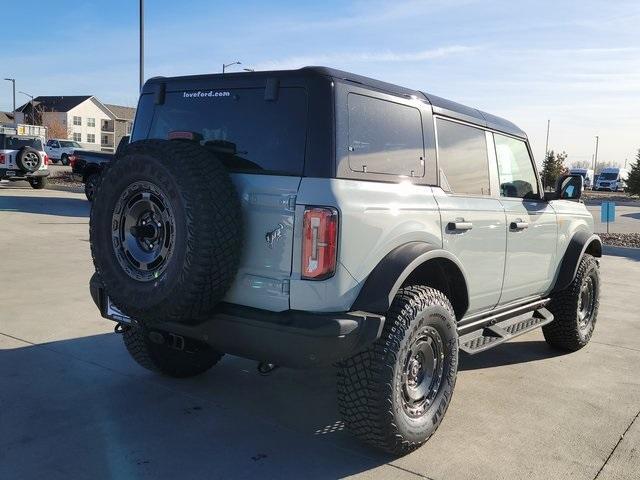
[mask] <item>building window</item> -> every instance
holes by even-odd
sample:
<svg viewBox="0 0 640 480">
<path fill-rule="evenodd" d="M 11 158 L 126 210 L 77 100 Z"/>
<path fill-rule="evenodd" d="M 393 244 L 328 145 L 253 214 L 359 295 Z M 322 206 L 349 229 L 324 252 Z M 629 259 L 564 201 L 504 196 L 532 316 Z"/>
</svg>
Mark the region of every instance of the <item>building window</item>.
<svg viewBox="0 0 640 480">
<path fill-rule="evenodd" d="M 81 133 L 73 133 L 73 140 L 81 143 L 82 139 Z M 76 118 L 75 116 L 74 118 Z"/>
<path fill-rule="evenodd" d="M 80 126 L 82 125 L 81 121 L 81 117 L 77 116 L 73 116 L 73 125 Z"/>
<path fill-rule="evenodd" d="M 90 127 L 95 127 L 95 118 L 87 118 L 87 126 Z"/>
<path fill-rule="evenodd" d="M 87 143 L 95 143 L 95 134 L 87 134 Z"/>
<path fill-rule="evenodd" d="M 109 137 L 107 135 L 103 135 L 102 138 L 102 144 L 105 145 L 109 144 Z"/>
</svg>

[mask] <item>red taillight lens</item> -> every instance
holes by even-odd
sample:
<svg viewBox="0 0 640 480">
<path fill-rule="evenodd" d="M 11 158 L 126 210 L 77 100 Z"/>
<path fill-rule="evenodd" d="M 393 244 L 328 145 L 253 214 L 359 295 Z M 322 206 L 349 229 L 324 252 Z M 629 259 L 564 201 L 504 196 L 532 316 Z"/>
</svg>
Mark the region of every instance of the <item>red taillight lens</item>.
<svg viewBox="0 0 640 480">
<path fill-rule="evenodd" d="M 69 155 L 69 158 L 68 156 L 70 166 L 73 168 L 75 167 L 75 164 L 77 159 L 75 155 Z"/>
<path fill-rule="evenodd" d="M 50 164 L 50 160 L 49 158 L 45 153 L 44 158 L 44 165 L 48 165 Z"/>
<path fill-rule="evenodd" d="M 5 156 L 4 154 L 0 154 L 0 164 L 5 164 Z"/>
<path fill-rule="evenodd" d="M 320 207 L 309 207 L 304 211 L 303 230 L 302 259 L 302 279 L 319 280 L 325 279 L 333 275 L 336 267 L 337 251 L 338 217 L 338 211 L 332 208 Z"/>
</svg>

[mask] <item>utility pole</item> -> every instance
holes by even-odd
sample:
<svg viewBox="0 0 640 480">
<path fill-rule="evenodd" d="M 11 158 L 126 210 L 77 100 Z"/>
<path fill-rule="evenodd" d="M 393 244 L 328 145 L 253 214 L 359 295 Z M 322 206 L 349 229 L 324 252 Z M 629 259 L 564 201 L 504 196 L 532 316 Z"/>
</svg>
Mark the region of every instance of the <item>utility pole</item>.
<svg viewBox="0 0 640 480">
<path fill-rule="evenodd" d="M 545 151 L 545 160 L 546 160 L 548 153 L 549 132 L 550 130 L 550 119 L 548 119 L 547 130 L 546 136 Z"/>
<path fill-rule="evenodd" d="M 15 83 L 15 79 L 13 78 L 5 78 L 6 81 L 8 81 L 12 82 L 13 86 L 13 109 L 14 119 L 15 121 L 16 103 L 16 98 Z"/>
<path fill-rule="evenodd" d="M 596 143 L 595 147 L 594 164 L 593 166 L 594 174 L 597 168 L 598 149 L 599 140 L 599 136 L 596 136 Z"/>
<path fill-rule="evenodd" d="M 34 106 L 33 104 L 34 96 L 22 91 L 17 92 L 20 93 L 30 98 L 29 104 L 31 108 L 30 109 L 31 119 L 32 123 L 30 123 L 36 125 L 35 117 Z"/>
<path fill-rule="evenodd" d="M 139 0 L 139 82 L 140 89 L 141 91 L 144 83 L 144 0 Z"/>
</svg>

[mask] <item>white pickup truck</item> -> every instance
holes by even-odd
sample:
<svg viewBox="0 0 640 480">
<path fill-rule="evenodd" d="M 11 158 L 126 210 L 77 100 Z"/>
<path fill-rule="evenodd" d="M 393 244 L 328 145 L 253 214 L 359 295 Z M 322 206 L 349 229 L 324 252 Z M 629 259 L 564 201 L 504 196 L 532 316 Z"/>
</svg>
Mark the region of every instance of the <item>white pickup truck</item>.
<svg viewBox="0 0 640 480">
<path fill-rule="evenodd" d="M 49 139 L 45 146 L 45 152 L 52 161 L 60 162 L 64 165 L 69 165 L 69 157 L 73 154 L 76 149 L 82 149 L 81 145 L 77 142 L 65 139 Z"/>
</svg>

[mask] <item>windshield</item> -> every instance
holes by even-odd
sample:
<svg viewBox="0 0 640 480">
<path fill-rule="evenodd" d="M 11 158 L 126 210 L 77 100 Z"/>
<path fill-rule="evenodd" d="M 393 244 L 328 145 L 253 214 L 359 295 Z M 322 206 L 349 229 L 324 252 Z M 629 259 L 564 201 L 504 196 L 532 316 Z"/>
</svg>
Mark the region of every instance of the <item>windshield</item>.
<svg viewBox="0 0 640 480">
<path fill-rule="evenodd" d="M 80 146 L 77 142 L 71 141 L 60 141 L 60 143 L 61 147 L 66 148 L 72 147 L 75 148 L 80 148 Z"/>
<path fill-rule="evenodd" d="M 11 150 L 18 150 L 26 146 L 31 147 L 37 150 L 41 151 L 43 148 L 41 139 L 36 137 L 24 137 L 20 136 L 0 135 L 0 147 L 4 149 Z"/>
<path fill-rule="evenodd" d="M 603 172 L 605 173 L 601 173 L 599 177 L 599 180 L 616 180 L 618 177 L 618 173 L 616 172 Z"/>
</svg>

